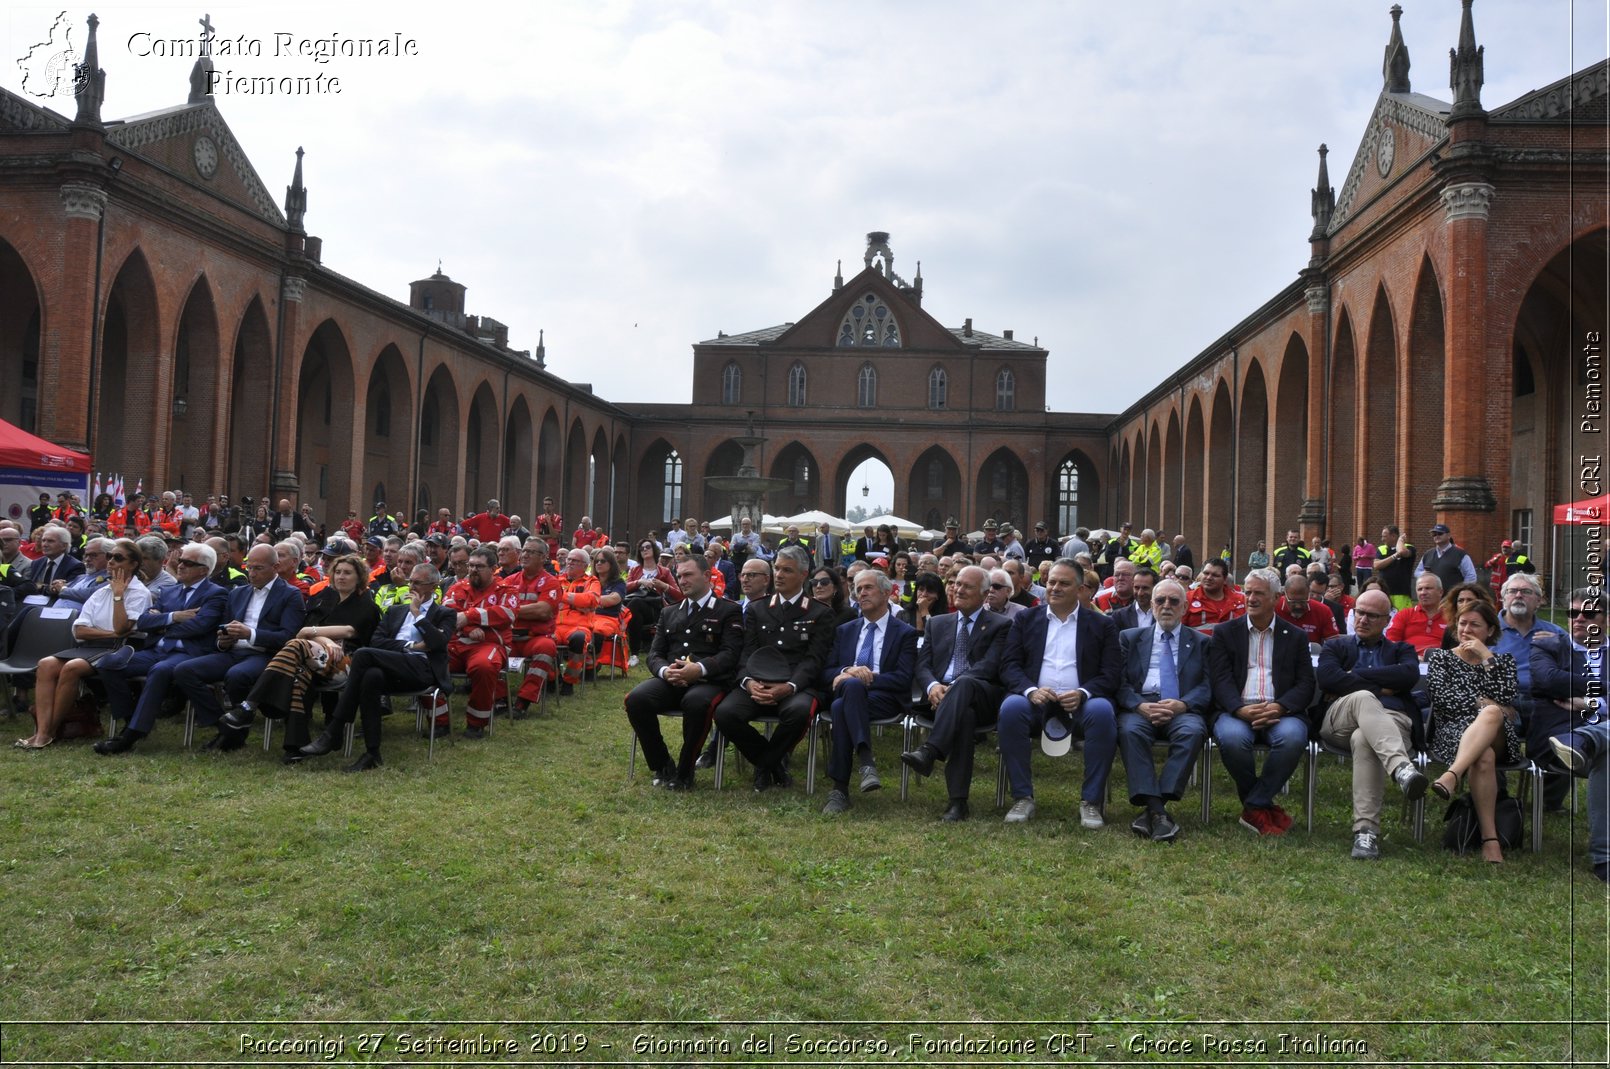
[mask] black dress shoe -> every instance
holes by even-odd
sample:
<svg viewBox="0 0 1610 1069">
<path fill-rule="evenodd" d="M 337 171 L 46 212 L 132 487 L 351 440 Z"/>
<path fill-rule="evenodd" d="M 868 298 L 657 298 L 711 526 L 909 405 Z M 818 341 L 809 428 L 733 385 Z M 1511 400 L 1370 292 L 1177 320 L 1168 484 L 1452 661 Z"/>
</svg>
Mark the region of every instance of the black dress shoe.
<svg viewBox="0 0 1610 1069">
<path fill-rule="evenodd" d="M 101 740 L 94 744 L 93 749 L 98 753 L 104 755 L 113 755 L 128 752 L 144 734 L 126 730 L 117 735 Z"/>
<path fill-rule="evenodd" d="M 717 754 L 717 745 L 713 742 L 696 758 L 695 769 L 712 769 L 716 766 Z"/>
<path fill-rule="evenodd" d="M 754 790 L 758 793 L 762 793 L 769 789 L 773 784 L 772 770 L 765 768 L 761 768 L 756 770 L 754 777 Z"/>
<path fill-rule="evenodd" d="M 238 732 L 244 732 L 250 729 L 254 721 L 254 715 L 248 707 L 237 707 L 224 714 L 218 721 L 220 728 Z"/>
<path fill-rule="evenodd" d="M 281 759 L 282 764 L 289 765 L 299 764 L 308 759 L 308 756 L 299 750 L 289 750 L 284 752 Z"/>
<path fill-rule="evenodd" d="M 342 770 L 347 773 L 363 772 L 380 768 L 383 763 L 379 754 L 366 751 L 355 761 Z"/>
<path fill-rule="evenodd" d="M 1172 842 L 1178 836 L 1180 829 L 1178 825 L 1166 811 L 1154 814 L 1153 825 L 1150 837 L 1153 842 Z"/>
<path fill-rule="evenodd" d="M 794 781 L 785 763 L 778 763 L 771 771 L 772 784 L 783 789 L 789 789 L 794 785 Z"/>
<path fill-rule="evenodd" d="M 954 799 L 940 817 L 942 822 L 961 822 L 967 820 L 970 814 L 968 803 L 966 799 Z"/>
<path fill-rule="evenodd" d="M 203 751 L 211 751 L 227 753 L 242 749 L 247 741 L 243 733 L 221 730 L 203 747 Z"/>
<path fill-rule="evenodd" d="M 305 757 L 317 757 L 327 755 L 336 748 L 336 738 L 333 729 L 327 728 L 306 745 L 300 748 L 299 753 Z"/>
<path fill-rule="evenodd" d="M 912 751 L 903 752 L 900 756 L 901 761 L 921 776 L 926 777 L 932 773 L 937 756 L 937 752 L 925 744 Z"/>
</svg>

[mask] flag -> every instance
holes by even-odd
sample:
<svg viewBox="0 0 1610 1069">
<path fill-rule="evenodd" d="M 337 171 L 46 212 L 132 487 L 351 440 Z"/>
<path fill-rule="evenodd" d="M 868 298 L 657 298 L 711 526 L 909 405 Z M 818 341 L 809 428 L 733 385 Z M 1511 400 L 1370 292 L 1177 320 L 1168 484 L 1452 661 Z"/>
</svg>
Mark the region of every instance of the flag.
<svg viewBox="0 0 1610 1069">
<path fill-rule="evenodd" d="M 124 481 L 121 472 L 112 477 L 115 479 L 113 493 L 114 500 L 116 507 L 122 508 L 126 505 Z"/>
<path fill-rule="evenodd" d="M 100 472 L 96 472 L 92 485 L 92 501 L 97 500 L 103 492 L 102 476 Z"/>
</svg>

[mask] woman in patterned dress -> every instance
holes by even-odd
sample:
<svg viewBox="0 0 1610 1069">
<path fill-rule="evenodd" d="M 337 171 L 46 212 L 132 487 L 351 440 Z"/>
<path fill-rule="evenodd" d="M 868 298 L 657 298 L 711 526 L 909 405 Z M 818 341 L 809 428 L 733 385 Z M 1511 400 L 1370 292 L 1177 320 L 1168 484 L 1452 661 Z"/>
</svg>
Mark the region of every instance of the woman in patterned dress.
<svg viewBox="0 0 1610 1069">
<path fill-rule="evenodd" d="M 1461 613 L 1455 623 L 1457 645 L 1451 650 L 1434 649 L 1427 653 L 1427 683 L 1432 705 L 1431 756 L 1448 765 L 1448 771 L 1434 782 L 1433 791 L 1443 799 L 1451 798 L 1463 773 L 1469 776 L 1470 792 L 1480 830 L 1483 859 L 1495 863 L 1503 862 L 1502 851 L 1496 832 L 1497 764 L 1518 761 L 1524 749 L 1516 729 L 1514 703 L 1518 687 L 1515 661 L 1509 654 L 1496 654 L 1488 647 L 1500 634 L 1499 618 L 1491 606 L 1478 602 Z"/>
</svg>

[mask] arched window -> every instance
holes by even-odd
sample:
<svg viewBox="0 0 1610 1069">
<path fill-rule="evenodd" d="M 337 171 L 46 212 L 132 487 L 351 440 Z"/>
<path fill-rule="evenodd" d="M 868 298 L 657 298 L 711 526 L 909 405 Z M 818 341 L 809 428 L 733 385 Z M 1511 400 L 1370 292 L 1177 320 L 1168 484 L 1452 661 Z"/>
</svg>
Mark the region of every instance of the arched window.
<svg viewBox="0 0 1610 1069">
<path fill-rule="evenodd" d="M 926 467 L 926 497 L 932 501 L 944 498 L 945 482 L 945 476 L 943 464 L 936 458 L 929 458 Z"/>
<path fill-rule="evenodd" d="M 438 405 L 434 395 L 428 395 L 423 408 L 420 427 L 420 446 L 425 447 L 433 447 L 435 443 L 435 435 L 438 416 Z"/>
<path fill-rule="evenodd" d="M 384 501 L 388 498 L 384 481 L 376 483 L 372 491 L 371 496 L 374 501 Z"/>
<path fill-rule="evenodd" d="M 382 380 L 377 386 L 371 402 L 374 412 L 374 432 L 377 437 L 389 437 L 391 426 L 391 397 L 388 385 Z"/>
<path fill-rule="evenodd" d="M 793 472 L 793 495 L 805 498 L 809 493 L 810 469 L 809 464 L 803 455 L 795 460 Z"/>
<path fill-rule="evenodd" d="M 672 518 L 682 517 L 683 513 L 683 461 L 674 449 L 667 455 L 664 466 L 662 521 L 667 522 Z"/>
<path fill-rule="evenodd" d="M 806 389 L 807 381 L 806 370 L 801 363 L 796 362 L 789 368 L 787 384 L 787 404 L 791 407 L 803 407 L 806 403 Z"/>
<path fill-rule="evenodd" d="M 877 406 L 877 374 L 875 368 L 868 362 L 861 367 L 858 378 L 858 406 L 864 408 L 872 408 Z"/>
<path fill-rule="evenodd" d="M 996 411 L 1010 412 L 1015 410 L 1015 376 L 1010 368 L 1002 368 L 997 375 L 996 386 Z"/>
<path fill-rule="evenodd" d="M 1078 496 L 1079 476 L 1077 467 L 1072 459 L 1063 462 L 1058 471 L 1057 512 L 1057 533 L 1062 536 L 1068 536 L 1078 528 Z"/>
<path fill-rule="evenodd" d="M 847 311 L 841 325 L 836 344 L 841 347 L 871 346 L 897 348 L 901 345 L 899 328 L 891 309 L 873 293 L 868 293 Z"/>
<path fill-rule="evenodd" d="M 947 405 L 948 381 L 944 368 L 936 366 L 930 372 L 928 379 L 928 408 L 933 409 L 945 409 Z"/>
<path fill-rule="evenodd" d="M 728 363 L 722 373 L 722 405 L 736 405 L 741 403 L 742 379 L 742 372 L 737 363 L 733 361 Z"/>
</svg>

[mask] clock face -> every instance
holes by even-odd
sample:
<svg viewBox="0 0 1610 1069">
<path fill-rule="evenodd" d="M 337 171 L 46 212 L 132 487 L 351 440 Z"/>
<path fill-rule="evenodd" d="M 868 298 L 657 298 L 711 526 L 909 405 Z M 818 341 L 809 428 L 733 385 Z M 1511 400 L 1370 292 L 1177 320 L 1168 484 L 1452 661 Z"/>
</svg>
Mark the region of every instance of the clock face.
<svg viewBox="0 0 1610 1069">
<path fill-rule="evenodd" d="M 1391 169 L 1395 154 L 1395 134 L 1392 128 L 1388 126 L 1383 128 L 1378 144 L 1377 161 L 1378 172 L 1382 178 L 1387 176 Z"/>
<path fill-rule="evenodd" d="M 210 179 L 216 173 L 218 162 L 218 148 L 210 137 L 203 135 L 196 139 L 193 150 L 193 159 L 198 172 L 204 179 Z"/>
</svg>

